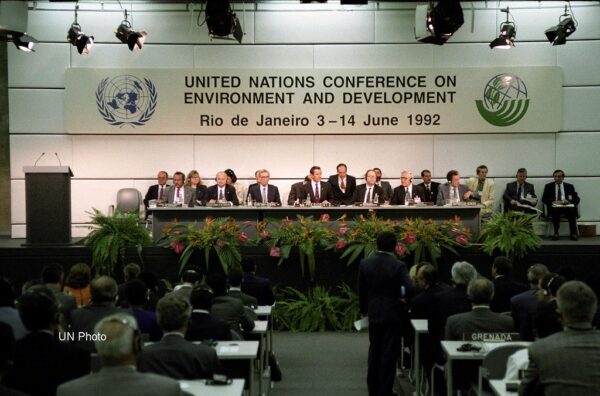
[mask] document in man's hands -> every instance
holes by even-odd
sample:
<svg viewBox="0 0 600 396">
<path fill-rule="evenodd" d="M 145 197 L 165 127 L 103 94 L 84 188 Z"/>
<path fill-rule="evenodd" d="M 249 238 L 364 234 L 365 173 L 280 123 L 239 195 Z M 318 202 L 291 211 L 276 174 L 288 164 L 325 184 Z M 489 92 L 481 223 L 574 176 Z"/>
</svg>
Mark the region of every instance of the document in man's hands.
<svg viewBox="0 0 600 396">
<path fill-rule="evenodd" d="M 543 211 L 536 208 L 536 207 L 520 203 L 521 202 L 517 202 L 516 206 L 521 208 L 530 209 L 528 210 L 533 210 L 541 214 Z"/>
<path fill-rule="evenodd" d="M 563 208 L 571 208 L 575 207 L 575 205 L 570 203 L 568 204 L 557 204 L 553 203 L 552 206 L 552 207 Z"/>
</svg>

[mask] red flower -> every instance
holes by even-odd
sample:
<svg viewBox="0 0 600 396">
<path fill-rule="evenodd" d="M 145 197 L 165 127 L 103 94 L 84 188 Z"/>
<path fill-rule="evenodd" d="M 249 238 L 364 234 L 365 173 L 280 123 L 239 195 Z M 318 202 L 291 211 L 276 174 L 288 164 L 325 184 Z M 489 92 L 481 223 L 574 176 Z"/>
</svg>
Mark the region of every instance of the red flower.
<svg viewBox="0 0 600 396">
<path fill-rule="evenodd" d="M 269 253 L 271 257 L 280 257 L 281 255 L 281 251 L 280 247 L 274 246 L 270 249 L 270 253 Z"/>
<path fill-rule="evenodd" d="M 350 228 L 346 226 L 339 228 L 339 234 L 342 235 L 346 233 L 346 232 L 350 230 Z"/>
<path fill-rule="evenodd" d="M 406 253 L 407 249 L 406 245 L 401 242 L 398 242 L 396 245 L 395 249 L 395 253 L 399 256 L 401 257 Z"/>
<path fill-rule="evenodd" d="M 176 252 L 174 253 L 181 254 L 185 249 L 185 244 L 181 241 L 173 241 L 170 245 L 170 247 Z"/>
<path fill-rule="evenodd" d="M 268 231 L 264 230 L 260 233 L 261 238 L 266 239 L 270 238 L 270 233 Z"/>
<path fill-rule="evenodd" d="M 457 242 L 462 245 L 467 245 L 469 241 L 467 237 L 465 235 L 461 234 L 462 235 L 459 235 L 455 238 L 456 242 Z"/>
<path fill-rule="evenodd" d="M 244 242 L 249 239 L 248 238 L 248 237 L 244 232 L 240 232 L 237 237 L 237 238 L 240 242 Z"/>
<path fill-rule="evenodd" d="M 406 234 L 404 239 L 408 244 L 412 244 L 416 242 L 416 235 L 413 233 L 411 232 Z"/>
<path fill-rule="evenodd" d="M 345 248 L 347 244 L 345 240 L 343 239 L 339 239 L 336 244 L 336 248 L 340 250 Z"/>
<path fill-rule="evenodd" d="M 453 228 L 452 226 L 451 231 L 457 234 L 460 234 L 461 232 L 458 228 L 454 227 Z"/>
<path fill-rule="evenodd" d="M 326 213 L 323 213 L 320 217 L 320 221 L 325 222 L 330 220 L 330 215 Z"/>
<path fill-rule="evenodd" d="M 221 247 L 225 246 L 225 241 L 224 241 L 220 239 L 216 241 L 216 245 L 219 247 Z"/>
</svg>

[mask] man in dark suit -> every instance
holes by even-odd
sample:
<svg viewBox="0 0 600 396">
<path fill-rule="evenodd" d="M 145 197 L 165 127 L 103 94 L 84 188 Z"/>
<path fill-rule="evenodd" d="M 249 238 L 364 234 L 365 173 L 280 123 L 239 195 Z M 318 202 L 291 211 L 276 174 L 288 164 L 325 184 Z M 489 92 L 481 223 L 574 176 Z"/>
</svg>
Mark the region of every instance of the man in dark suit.
<svg viewBox="0 0 600 396">
<path fill-rule="evenodd" d="M 363 316 L 368 316 L 369 324 L 369 336 L 370 344 L 369 349 L 367 382 L 370 396 L 391 395 L 395 377 L 396 365 L 401 349 L 401 334 L 403 318 L 403 298 L 412 291 L 413 286 L 404 263 L 395 257 L 394 250 L 397 242 L 395 234 L 389 232 L 382 232 L 377 239 L 377 250 L 375 254 L 361 260 L 359 267 L 358 288 L 360 311 Z"/>
<path fill-rule="evenodd" d="M 275 300 L 269 279 L 255 275 L 256 265 L 251 259 L 243 258 L 241 264 L 243 275 L 241 287 L 241 291 L 249 295 L 256 297 L 259 305 L 274 305 Z"/>
<path fill-rule="evenodd" d="M 214 295 L 213 303 L 209 314 L 213 317 L 219 319 L 228 323 L 232 329 L 242 336 L 242 331 L 253 331 L 255 324 L 254 322 L 255 318 L 245 308 L 241 300 L 233 297 L 227 296 L 227 288 L 225 275 L 220 274 L 212 274 L 207 277 L 207 283 L 212 290 Z"/>
<path fill-rule="evenodd" d="M 382 173 L 381 169 L 376 167 L 377 168 L 373 168 L 376 174 L 376 184 L 382 188 L 383 190 L 383 197 L 385 202 L 389 203 L 391 199 L 393 192 L 391 185 L 388 181 L 386 181 L 382 180 Z"/>
<path fill-rule="evenodd" d="M 192 312 L 192 306 L 188 300 L 180 296 L 165 296 L 157 303 L 157 314 L 158 322 L 164 334 L 162 340 L 143 349 L 137 360 L 138 370 L 142 372 L 150 372 L 180 380 L 189 379 L 211 378 L 214 373 L 218 371 L 219 366 L 216 351 L 209 346 L 191 343 L 184 338 L 187 331 L 188 322 Z"/>
<path fill-rule="evenodd" d="M 515 328 L 520 334 L 522 341 L 533 341 L 534 337 L 534 317 L 537 307 L 537 303 L 536 294 L 540 286 L 541 280 L 548 272 L 547 266 L 540 264 L 534 264 L 528 269 L 527 276 L 530 289 L 522 293 L 516 295 L 510 299 L 512 315 L 515 324 Z"/>
<path fill-rule="evenodd" d="M 528 207 L 536 208 L 537 200 L 534 187 L 531 183 L 526 182 L 527 176 L 527 170 L 524 168 L 518 168 L 516 176 L 517 180 L 514 182 L 507 183 L 506 188 L 503 194 L 504 208 L 504 212 L 511 210 L 523 211 L 529 213 L 535 213 L 534 209 L 528 209 Z"/>
<path fill-rule="evenodd" d="M 258 171 L 259 173 L 258 180 L 259 178 L 259 183 L 251 185 L 248 190 L 248 195 L 252 201 L 263 203 L 274 203 L 281 207 L 281 200 L 279 192 L 278 187 L 271 184 L 269 184 L 270 175 L 269 170 L 263 169 Z"/>
<path fill-rule="evenodd" d="M 450 170 L 447 174 L 447 183 L 443 184 L 438 187 L 438 193 L 436 201 L 437 206 L 446 204 L 448 199 L 454 202 L 464 202 L 474 197 L 474 193 L 465 185 L 460 183 L 460 176 L 457 170 Z"/>
<path fill-rule="evenodd" d="M 593 290 L 583 282 L 575 281 L 569 281 L 558 288 L 557 303 L 558 309 L 561 314 L 564 330 L 539 340 L 529 346 L 529 364 L 519 388 L 519 395 L 524 396 L 543 394 L 550 396 L 577 395 L 600 395 L 600 331 L 592 327 L 592 320 L 596 311 L 597 303 L 597 298 Z"/>
<path fill-rule="evenodd" d="M 42 271 L 41 276 L 42 282 L 53 291 L 58 304 L 58 307 L 60 315 L 60 324 L 66 331 L 70 322 L 71 312 L 77 308 L 76 299 L 63 291 L 62 290 L 64 275 L 64 271 L 62 266 L 57 263 L 52 263 L 45 266 Z"/>
<path fill-rule="evenodd" d="M 287 204 L 291 206 L 297 203 L 301 203 L 300 200 L 301 196 L 303 196 L 304 185 L 308 183 L 312 180 L 311 175 L 307 175 L 302 182 L 299 182 L 292 184 L 288 197 Z"/>
<path fill-rule="evenodd" d="M 333 192 L 330 184 L 321 180 L 322 171 L 319 166 L 313 166 L 310 170 L 312 181 L 304 185 L 300 199 L 301 201 L 305 199 L 310 198 L 311 203 L 319 203 L 325 205 L 331 204 L 333 200 Z"/>
<path fill-rule="evenodd" d="M 355 204 L 368 204 L 375 203 L 384 204 L 384 196 L 383 189 L 376 184 L 376 175 L 374 170 L 368 170 L 365 175 L 365 181 L 367 182 L 356 187 L 352 200 Z"/>
<path fill-rule="evenodd" d="M 391 202 L 392 205 L 405 205 L 411 202 L 425 202 L 425 195 L 424 190 L 420 186 L 411 184 L 413 177 L 411 172 L 404 170 L 401 174 L 401 185 L 395 188 L 393 191 Z"/>
<path fill-rule="evenodd" d="M 150 200 L 164 200 L 165 198 L 164 194 L 166 193 L 166 188 L 171 186 L 167 184 L 168 180 L 168 173 L 165 171 L 159 171 L 157 175 L 157 184 L 149 187 L 143 201 L 147 210 Z"/>
<path fill-rule="evenodd" d="M 16 343 L 14 357 L 13 367 L 7 374 L 3 381 L 8 387 L 13 388 L 34 396 L 56 395 L 57 386 L 67 381 L 86 375 L 90 369 L 90 353 L 69 344 L 60 341 L 56 334 L 59 324 L 57 320 L 59 312 L 58 305 L 53 291 L 48 287 L 41 285 L 35 285 L 26 290 L 19 300 L 18 307 L 20 316 L 29 333 Z"/>
<path fill-rule="evenodd" d="M 238 206 L 239 202 L 235 188 L 232 186 L 227 184 L 227 175 L 224 171 L 219 171 L 216 176 L 216 185 L 208 187 L 207 195 L 208 203 L 210 204 L 218 202 L 231 202 L 234 206 Z"/>
<path fill-rule="evenodd" d="M 193 310 L 189 321 L 186 335 L 186 339 L 190 341 L 200 341 L 209 340 L 232 340 L 231 329 L 228 323 L 210 316 L 209 312 L 211 308 L 213 300 L 213 294 L 208 288 L 197 287 L 192 290 L 190 298 Z"/>
<path fill-rule="evenodd" d="M 228 296 L 238 298 L 246 307 L 257 306 L 259 301 L 254 297 L 245 293 L 241 289 L 241 285 L 243 277 L 243 274 L 241 270 L 236 268 L 231 268 L 228 273 L 229 287 Z"/>
<path fill-rule="evenodd" d="M 343 163 L 339 163 L 336 168 L 337 174 L 329 176 L 328 182 L 331 186 L 333 191 L 333 205 L 351 205 L 354 203 L 353 198 L 354 192 L 356 188 L 356 178 L 347 174 L 347 166 Z"/>
<path fill-rule="evenodd" d="M 431 181 L 431 172 L 427 169 L 421 170 L 421 175 L 423 182 L 418 185 L 423 188 L 424 192 L 424 202 L 436 203 L 438 192 L 439 187 L 440 183 Z"/>
<path fill-rule="evenodd" d="M 196 200 L 196 192 L 190 186 L 184 186 L 185 176 L 182 172 L 178 171 L 173 174 L 173 185 L 168 188 L 166 192 L 166 204 L 176 204 L 181 205 L 187 207 L 191 207 L 195 206 Z"/>
<path fill-rule="evenodd" d="M 552 220 L 554 228 L 553 240 L 558 240 L 559 236 L 560 216 L 566 216 L 569 222 L 570 236 L 572 240 L 578 240 L 578 233 L 576 221 L 577 215 L 577 209 L 580 199 L 572 184 L 563 182 L 565 175 L 563 171 L 559 169 L 553 172 L 554 182 L 546 184 L 543 192 L 542 201 L 546 207 L 546 211 Z M 575 205 L 572 207 L 566 207 L 563 205 Z"/>
<path fill-rule="evenodd" d="M 502 313 L 503 312 L 509 312 L 511 308 L 510 303 L 510 298 L 527 290 L 527 286 L 522 283 L 514 281 L 510 276 L 512 269 L 512 262 L 508 257 L 500 256 L 494 259 L 491 272 L 492 272 L 494 287 L 494 295 L 490 303 L 490 309 L 494 312 Z"/>
</svg>

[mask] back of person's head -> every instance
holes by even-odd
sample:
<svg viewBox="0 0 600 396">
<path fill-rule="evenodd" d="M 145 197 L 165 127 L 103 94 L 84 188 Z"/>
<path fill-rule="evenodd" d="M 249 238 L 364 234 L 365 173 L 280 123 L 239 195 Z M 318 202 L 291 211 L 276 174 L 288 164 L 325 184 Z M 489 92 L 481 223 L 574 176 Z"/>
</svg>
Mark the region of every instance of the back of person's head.
<svg viewBox="0 0 600 396">
<path fill-rule="evenodd" d="M 89 266 L 85 263 L 78 263 L 73 265 L 70 269 L 66 279 L 65 284 L 73 288 L 80 289 L 85 287 L 90 284 L 91 278 L 91 270 Z"/>
<path fill-rule="evenodd" d="M 197 309 L 209 311 L 212 305 L 213 299 L 213 294 L 210 290 L 205 287 L 195 287 L 192 291 L 190 298 L 190 302 L 193 308 L 193 309 Z"/>
<path fill-rule="evenodd" d="M 21 294 L 23 293 L 30 288 L 34 286 L 46 285 L 45 284 L 41 279 L 30 279 L 23 284 L 21 288 Z"/>
<path fill-rule="evenodd" d="M 184 297 L 176 295 L 167 295 L 160 299 L 157 305 L 156 311 L 158 324 L 164 332 L 177 331 L 185 328 L 191 315 L 192 308 L 190 302 Z"/>
<path fill-rule="evenodd" d="M 12 327 L 6 323 L 0 321 L 0 380 L 2 379 L 2 375 L 9 367 L 14 357 L 15 340 Z"/>
<path fill-rule="evenodd" d="M 242 282 L 243 276 L 243 275 L 242 271 L 238 268 L 231 268 L 228 273 L 228 279 L 230 287 L 240 287 Z"/>
<path fill-rule="evenodd" d="M 438 281 L 438 272 L 436 268 L 431 264 L 424 264 L 418 269 L 417 276 L 421 278 L 426 285 L 435 285 Z"/>
<path fill-rule="evenodd" d="M 495 273 L 498 275 L 505 275 L 505 276 L 509 275 L 512 271 L 512 262 L 508 257 L 504 256 L 499 256 L 494 259 L 493 264 L 494 269 L 495 267 Z"/>
<path fill-rule="evenodd" d="M 129 263 L 123 267 L 123 271 L 124 281 L 127 282 L 131 280 L 136 279 L 139 275 L 141 271 L 141 266 L 136 263 L 130 262 L 132 263 Z"/>
<path fill-rule="evenodd" d="M 391 232 L 383 232 L 378 235 L 377 240 L 377 249 L 381 251 L 388 252 L 394 252 L 397 243 L 397 239 L 395 234 Z"/>
<path fill-rule="evenodd" d="M 223 296 L 227 294 L 227 284 L 225 276 L 221 274 L 216 273 L 208 275 L 206 280 L 208 285 L 211 289 L 215 297 L 216 296 Z"/>
<path fill-rule="evenodd" d="M 591 323 L 597 310 L 597 298 L 591 287 L 580 281 L 570 281 L 565 283 L 558 289 L 557 296 L 557 306 L 563 318 L 563 323 L 567 325 L 577 323 Z"/>
<path fill-rule="evenodd" d="M 0 278 L 0 307 L 14 307 L 16 296 L 13 288 L 11 283 L 7 280 L 3 278 Z"/>
<path fill-rule="evenodd" d="M 94 329 L 94 333 L 104 335 L 105 339 L 95 341 L 95 347 L 102 361 L 103 366 L 116 366 L 128 364 L 135 364 L 135 356 L 141 351 L 141 340 L 137 323 L 133 316 L 126 314 L 114 314 L 101 319 L 96 325 Z"/>
<path fill-rule="evenodd" d="M 133 279 L 126 283 L 125 288 L 125 299 L 130 305 L 135 307 L 144 305 L 148 299 L 148 289 L 143 281 L 137 279 Z"/>
<path fill-rule="evenodd" d="M 112 277 L 106 276 L 101 276 L 91 281 L 90 287 L 90 291 L 91 299 L 93 303 L 99 303 L 114 302 L 118 292 L 118 286 L 116 282 Z"/>
<path fill-rule="evenodd" d="M 547 273 L 542 279 L 540 284 L 540 288 L 542 289 L 544 295 L 548 295 L 556 297 L 558 289 L 568 281 L 564 277 L 558 274 L 554 273 Z"/>
<path fill-rule="evenodd" d="M 44 285 L 37 285 L 29 288 L 22 294 L 18 301 L 18 311 L 24 326 L 30 331 L 43 330 L 50 329 L 58 320 L 58 303 L 53 291 L 48 287 Z"/>
<path fill-rule="evenodd" d="M 158 278 L 157 277 L 153 272 L 149 271 L 141 271 L 137 278 L 143 281 L 151 292 L 153 292 L 156 290 L 158 282 Z"/>
<path fill-rule="evenodd" d="M 471 300 L 474 305 L 489 305 L 494 293 L 494 286 L 492 282 L 486 278 L 481 277 L 471 282 L 468 287 L 467 292 Z"/>
<path fill-rule="evenodd" d="M 253 260 L 248 258 L 243 258 L 241 262 L 241 267 L 243 272 L 246 273 L 252 273 L 256 271 L 256 266 Z"/>
<path fill-rule="evenodd" d="M 202 280 L 202 276 L 197 270 L 193 269 L 187 269 L 185 270 L 184 270 L 181 276 L 181 280 L 183 283 L 196 284 L 201 282 Z"/>
<path fill-rule="evenodd" d="M 465 261 L 458 261 L 460 262 L 455 262 L 451 269 L 451 274 L 452 280 L 455 285 L 459 285 L 468 286 L 477 276 L 477 272 L 473 265 Z"/>
<path fill-rule="evenodd" d="M 41 275 L 41 279 L 43 283 L 54 284 L 63 282 L 64 270 L 61 264 L 55 263 L 50 263 L 45 266 L 42 270 Z"/>
<path fill-rule="evenodd" d="M 549 272 L 547 267 L 543 264 L 534 264 L 528 269 L 527 276 L 528 281 L 530 285 L 535 288 L 538 288 L 541 280 L 545 275 Z"/>
</svg>

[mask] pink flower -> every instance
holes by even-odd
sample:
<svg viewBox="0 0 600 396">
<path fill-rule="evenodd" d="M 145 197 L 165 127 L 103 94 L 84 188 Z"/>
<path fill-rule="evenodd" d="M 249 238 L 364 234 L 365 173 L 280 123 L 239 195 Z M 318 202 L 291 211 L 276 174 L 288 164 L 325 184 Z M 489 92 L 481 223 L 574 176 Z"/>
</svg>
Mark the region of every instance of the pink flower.
<svg viewBox="0 0 600 396">
<path fill-rule="evenodd" d="M 350 228 L 346 226 L 339 228 L 339 234 L 342 235 L 346 233 L 346 232 L 350 230 Z"/>
<path fill-rule="evenodd" d="M 240 232 L 237 237 L 237 238 L 240 242 L 244 242 L 248 240 L 248 236 L 243 232 Z"/>
<path fill-rule="evenodd" d="M 451 230 L 453 233 L 460 234 L 461 232 L 458 228 L 454 227 L 452 227 Z"/>
<path fill-rule="evenodd" d="M 416 236 L 414 233 L 410 232 L 411 233 L 407 233 L 404 239 L 408 244 L 412 244 L 416 242 Z"/>
<path fill-rule="evenodd" d="M 220 239 L 216 241 L 216 245 L 219 247 L 221 247 L 225 246 L 225 241 L 224 241 Z"/>
<path fill-rule="evenodd" d="M 345 248 L 347 244 L 345 240 L 343 239 L 339 239 L 336 244 L 336 248 L 340 250 Z"/>
<path fill-rule="evenodd" d="M 401 257 L 406 253 L 407 249 L 406 245 L 401 242 L 396 243 L 395 252 L 399 257 Z"/>
<path fill-rule="evenodd" d="M 181 241 L 173 241 L 170 245 L 170 247 L 174 250 L 176 254 L 181 254 L 185 249 L 185 244 Z"/>
<path fill-rule="evenodd" d="M 465 235 L 461 234 L 462 235 L 459 235 L 455 238 L 456 242 L 457 242 L 462 245 L 467 245 L 469 241 L 467 237 Z"/>
<path fill-rule="evenodd" d="M 268 231 L 264 230 L 260 233 L 261 238 L 266 239 L 270 238 L 270 233 Z"/>
<path fill-rule="evenodd" d="M 270 249 L 270 253 L 269 253 L 271 257 L 280 257 L 281 255 L 281 251 L 280 247 L 274 246 Z"/>
<path fill-rule="evenodd" d="M 330 215 L 326 213 L 323 213 L 320 217 L 320 221 L 325 222 L 330 220 Z"/>
</svg>

